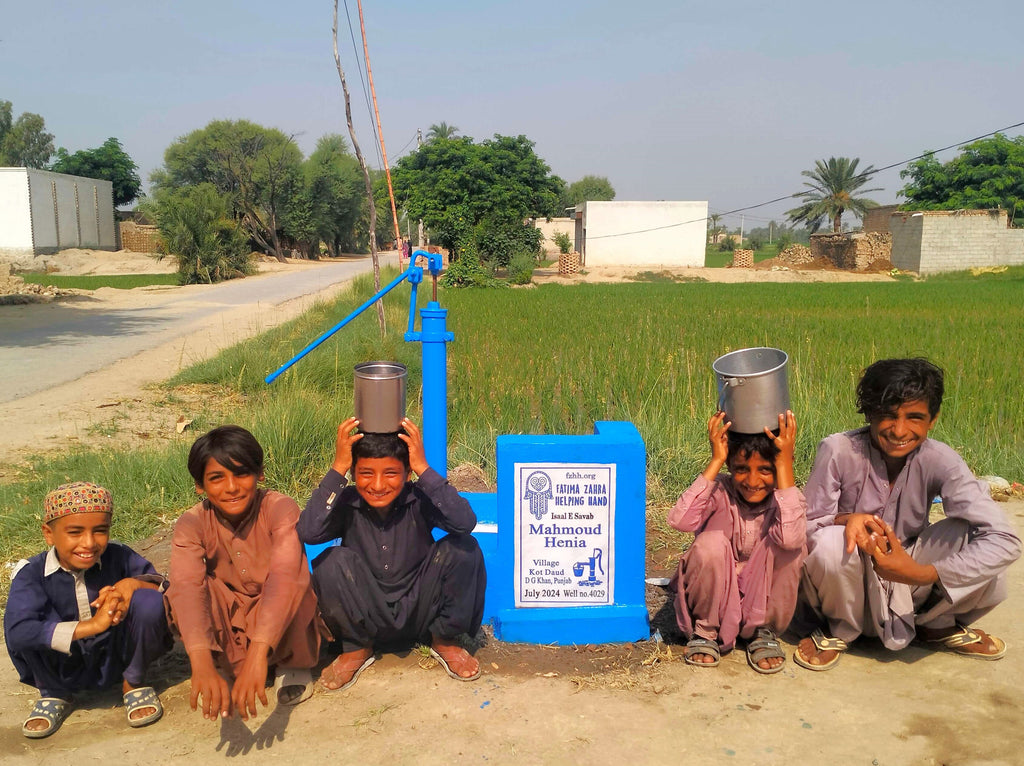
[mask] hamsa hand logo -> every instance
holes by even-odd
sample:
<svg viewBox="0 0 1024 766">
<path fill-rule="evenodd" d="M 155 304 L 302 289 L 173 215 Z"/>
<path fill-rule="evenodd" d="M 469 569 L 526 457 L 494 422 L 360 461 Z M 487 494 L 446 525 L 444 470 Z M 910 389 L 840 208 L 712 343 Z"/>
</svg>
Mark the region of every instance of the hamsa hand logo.
<svg viewBox="0 0 1024 766">
<path fill-rule="evenodd" d="M 538 521 L 547 513 L 548 501 L 553 498 L 551 478 L 544 471 L 534 471 L 527 479 L 526 484 L 527 488 L 524 497 L 530 504 L 530 512 Z"/>
</svg>

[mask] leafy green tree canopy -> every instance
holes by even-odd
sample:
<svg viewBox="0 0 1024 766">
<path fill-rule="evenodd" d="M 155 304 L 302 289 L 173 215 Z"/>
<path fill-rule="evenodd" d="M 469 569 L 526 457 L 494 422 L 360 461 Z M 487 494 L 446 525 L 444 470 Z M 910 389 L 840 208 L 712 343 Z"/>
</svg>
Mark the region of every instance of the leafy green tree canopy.
<svg viewBox="0 0 1024 766">
<path fill-rule="evenodd" d="M 794 196 L 804 199 L 804 204 L 786 213 L 792 222 L 806 224 L 812 233 L 818 231 L 827 219 L 833 223 L 833 231 L 839 233 L 842 229 L 842 214 L 847 211 L 863 216 L 866 211 L 877 206 L 873 200 L 853 195 L 882 190 L 880 188 L 862 189 L 874 169 L 871 165 L 858 173 L 859 158 L 832 157 L 825 161 L 816 161 L 814 170 L 802 171 L 802 175 L 812 180 L 803 184 L 810 189 Z"/>
<path fill-rule="evenodd" d="M 156 188 L 179 188 L 209 182 L 220 192 L 228 195 L 232 211 L 246 233 L 267 251 L 283 260 L 279 231 L 288 206 L 300 187 L 302 171 L 302 154 L 291 137 L 276 129 L 264 127 L 246 120 L 222 120 L 209 123 L 205 128 L 194 131 L 172 143 L 165 152 L 164 167 L 152 173 L 151 180 Z"/>
<path fill-rule="evenodd" d="M 908 200 L 903 207 L 916 210 L 988 209 L 1001 208 L 1006 209 L 1015 225 L 1024 225 L 1024 135 L 1012 139 L 1000 134 L 965 145 L 959 155 L 946 163 L 941 163 L 930 153 L 923 158 L 911 163 L 901 173 L 901 178 L 910 180 L 899 194 Z"/>
<path fill-rule="evenodd" d="M 141 189 L 141 180 L 137 172 L 138 167 L 125 151 L 117 138 L 110 137 L 100 147 L 88 150 L 80 150 L 70 155 L 64 147 L 57 149 L 57 157 L 52 166 L 52 171 L 91 178 L 105 179 L 112 182 L 114 202 L 115 206 L 127 205 L 137 198 Z"/>
<path fill-rule="evenodd" d="M 24 112 L 15 121 L 13 117 L 12 102 L 0 100 L 0 166 L 38 168 L 44 168 L 54 152 L 53 135 L 46 132 L 44 119 L 40 115 Z"/>
<path fill-rule="evenodd" d="M 467 137 L 425 143 L 418 151 L 400 159 L 393 175 L 396 196 L 403 201 L 411 218 L 422 218 L 431 229 L 439 233 L 441 245 L 454 249 L 458 241 L 484 219 L 522 221 L 526 218 L 555 215 L 558 211 L 560 196 L 564 184 L 560 178 L 551 174 L 549 166 L 534 153 L 534 144 L 524 136 L 510 137 L 496 134 L 494 138 L 477 143 Z"/>
<path fill-rule="evenodd" d="M 562 207 L 570 207 L 588 201 L 609 201 L 615 199 L 615 190 L 606 177 L 591 175 L 587 175 L 567 186 L 562 197 Z"/>
</svg>

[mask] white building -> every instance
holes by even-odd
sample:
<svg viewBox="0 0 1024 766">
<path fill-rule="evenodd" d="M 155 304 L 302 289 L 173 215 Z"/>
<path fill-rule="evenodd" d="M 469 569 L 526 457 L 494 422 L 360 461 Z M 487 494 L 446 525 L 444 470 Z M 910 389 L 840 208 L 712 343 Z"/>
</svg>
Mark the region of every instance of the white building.
<svg viewBox="0 0 1024 766">
<path fill-rule="evenodd" d="M 42 170 L 18 167 L 0 169 L 0 255 L 10 261 L 71 248 L 117 250 L 112 185 L 110 181 L 60 174 Z"/>
<path fill-rule="evenodd" d="M 707 201 L 590 201 L 577 205 L 575 219 L 575 246 L 585 266 L 651 265 L 704 267 L 708 206 Z"/>
</svg>

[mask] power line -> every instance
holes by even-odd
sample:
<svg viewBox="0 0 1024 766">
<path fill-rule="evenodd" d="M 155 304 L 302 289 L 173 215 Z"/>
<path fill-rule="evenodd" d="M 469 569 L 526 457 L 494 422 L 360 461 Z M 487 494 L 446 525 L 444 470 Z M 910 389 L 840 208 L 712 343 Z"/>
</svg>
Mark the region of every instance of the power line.
<svg viewBox="0 0 1024 766">
<path fill-rule="evenodd" d="M 880 168 L 873 168 L 859 176 L 866 179 L 878 173 L 903 165 L 983 139 L 1001 133 L 1024 126 L 1023 121 L 978 136 L 955 143 L 934 151 L 928 151 L 905 160 L 889 164 Z M 679 227 L 695 223 L 706 222 L 710 220 L 710 216 L 640 230 L 601 235 L 591 236 L 587 239 L 599 239 L 619 237 Z M 800 197 L 804 192 L 797 192 L 782 196 L 763 202 L 715 214 L 720 218 L 760 208 L 783 201 Z"/>
<path fill-rule="evenodd" d="M 361 64 L 361 55 L 357 47 L 354 36 L 354 32 L 347 1 L 348 0 L 344 0 L 346 15 L 346 20 L 348 24 L 350 32 L 350 38 L 357 67 L 360 77 L 360 81 L 368 114 L 372 122 L 373 111 L 370 102 L 369 90 Z M 374 130 L 373 134 L 375 149 L 379 167 L 383 168 L 383 158 L 378 136 Z"/>
</svg>

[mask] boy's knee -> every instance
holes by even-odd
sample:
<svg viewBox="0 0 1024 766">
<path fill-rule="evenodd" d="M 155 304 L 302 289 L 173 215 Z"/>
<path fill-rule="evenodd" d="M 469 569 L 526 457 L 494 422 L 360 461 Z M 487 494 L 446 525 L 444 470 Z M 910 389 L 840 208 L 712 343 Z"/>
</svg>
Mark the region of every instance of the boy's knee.
<svg viewBox="0 0 1024 766">
<path fill-rule="evenodd" d="M 471 534 L 464 534 L 450 533 L 436 542 L 433 559 L 435 563 L 444 564 L 472 563 L 483 560 L 483 555 L 478 542 Z"/>
<path fill-rule="evenodd" d="M 166 623 L 166 616 L 163 593 L 155 589 L 139 588 L 132 595 L 128 610 L 128 618 L 140 624 Z"/>
<path fill-rule="evenodd" d="M 697 535 L 687 551 L 687 561 L 689 565 L 699 566 L 703 564 L 718 561 L 725 555 L 732 557 L 732 540 L 723 533 L 716 530 L 706 530 Z"/>
<path fill-rule="evenodd" d="M 860 570 L 863 566 L 859 550 L 854 549 L 853 553 L 846 553 L 845 526 L 832 526 L 819 530 L 815 534 L 805 562 L 805 569 L 816 579 L 836 575 L 846 570 Z"/>
</svg>

